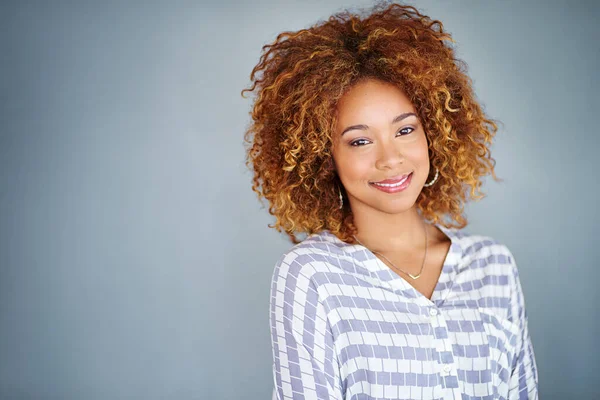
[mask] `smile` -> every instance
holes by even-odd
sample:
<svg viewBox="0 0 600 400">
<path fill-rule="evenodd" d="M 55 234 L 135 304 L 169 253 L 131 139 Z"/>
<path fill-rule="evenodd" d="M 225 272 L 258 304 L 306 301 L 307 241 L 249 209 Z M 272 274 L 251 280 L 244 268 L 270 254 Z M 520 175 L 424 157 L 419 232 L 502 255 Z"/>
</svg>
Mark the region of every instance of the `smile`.
<svg viewBox="0 0 600 400">
<path fill-rule="evenodd" d="M 397 183 L 393 184 L 376 183 L 376 182 L 372 184 L 379 186 L 386 187 L 397 187 L 403 184 L 408 178 L 407 176 L 406 178 L 405 178 Z"/>
<path fill-rule="evenodd" d="M 383 181 L 377 182 L 371 182 L 370 184 L 376 188 L 385 192 L 389 193 L 393 193 L 401 191 L 405 189 L 409 186 L 412 179 L 413 172 L 401 178 L 389 179 Z"/>
</svg>

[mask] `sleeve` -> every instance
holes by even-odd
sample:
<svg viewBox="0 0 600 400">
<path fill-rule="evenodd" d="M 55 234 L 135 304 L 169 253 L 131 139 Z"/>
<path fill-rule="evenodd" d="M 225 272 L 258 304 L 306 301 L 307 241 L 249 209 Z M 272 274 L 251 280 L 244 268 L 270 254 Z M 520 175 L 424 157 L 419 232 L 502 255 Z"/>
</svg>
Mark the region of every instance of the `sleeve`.
<svg viewBox="0 0 600 400">
<path fill-rule="evenodd" d="M 511 280 L 511 315 L 513 319 L 519 326 L 519 335 L 517 339 L 516 355 L 513 361 L 509 382 L 509 391 L 508 400 L 538 399 L 538 375 L 534 351 L 528 328 L 528 316 L 518 270 L 513 255 L 509 252 L 509 256 L 511 260 L 512 269 Z"/>
<path fill-rule="evenodd" d="M 315 268 L 310 262 L 303 260 L 306 256 L 283 255 L 276 266 L 273 275 L 270 300 L 270 322 L 273 359 L 273 376 L 275 388 L 273 398 L 278 400 L 291 399 L 307 399 L 343 400 L 341 386 L 338 360 L 334 348 L 332 331 L 327 319 L 324 305 L 320 300 L 314 283 L 311 278 L 315 272 Z"/>
</svg>

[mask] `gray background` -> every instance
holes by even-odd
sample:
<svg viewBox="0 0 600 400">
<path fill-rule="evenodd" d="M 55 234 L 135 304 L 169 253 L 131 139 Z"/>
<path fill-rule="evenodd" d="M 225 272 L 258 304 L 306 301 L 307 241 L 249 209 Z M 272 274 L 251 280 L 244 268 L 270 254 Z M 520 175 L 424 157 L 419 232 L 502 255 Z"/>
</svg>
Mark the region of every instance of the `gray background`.
<svg viewBox="0 0 600 400">
<path fill-rule="evenodd" d="M 273 221 L 250 189 L 250 173 L 245 169 L 242 136 L 249 120 L 250 100 L 240 96 L 264 44 L 271 42 L 280 31 L 304 28 L 343 8 L 371 4 L 367 1 L 317 0 L 243 3 L 161 2 L 1 2 L 0 16 L 0 399 L 269 399 L 272 385 L 268 313 L 270 277 L 277 258 L 291 245 L 284 236 L 266 226 Z M 519 265 L 540 376 L 540 389 L 543 399 L 598 399 L 598 261 L 600 257 L 597 172 L 600 51 L 600 2 L 422 1 L 417 5 L 434 18 L 441 19 L 457 41 L 460 56 L 469 64 L 476 91 L 490 116 L 503 122 L 493 150 L 502 184 L 489 179 L 484 188 L 487 198 L 468 206 L 469 232 L 490 235 L 509 245 Z"/>
</svg>

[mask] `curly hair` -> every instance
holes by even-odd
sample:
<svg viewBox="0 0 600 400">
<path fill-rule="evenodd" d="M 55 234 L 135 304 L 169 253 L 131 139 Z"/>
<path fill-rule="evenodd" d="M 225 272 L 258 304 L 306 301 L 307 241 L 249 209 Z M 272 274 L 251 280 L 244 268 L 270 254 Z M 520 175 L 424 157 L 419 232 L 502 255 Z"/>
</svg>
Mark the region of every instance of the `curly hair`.
<svg viewBox="0 0 600 400">
<path fill-rule="evenodd" d="M 454 42 L 439 20 L 432 20 L 412 6 L 395 4 L 379 4 L 364 15 L 343 11 L 307 29 L 280 33 L 273 43 L 263 46 L 261 58 L 250 74 L 252 85 L 240 93 L 257 91 L 251 113 L 252 121 L 244 136 L 247 151 L 246 164 L 254 172 L 252 188 L 260 198 L 269 200 L 268 212 L 276 217 L 276 223 L 268 226 L 287 233 L 293 243 L 299 243 L 297 235 L 303 233 L 308 235 L 327 229 L 343 241 L 352 242 L 356 229 L 351 211 L 347 204 L 340 210 L 338 192 L 342 185 L 335 171 L 332 156 L 333 134 L 336 122 L 336 105 L 341 96 L 359 81 L 370 78 L 393 84 L 407 96 L 416 109 L 426 134 L 431 165 L 439 170 L 439 178 L 435 185 L 423 188 L 415 204 L 424 218 L 447 227 L 463 228 L 468 224 L 463 214 L 467 196 L 476 200 L 485 197 L 480 190 L 483 176 L 490 174 L 498 181 L 494 171 L 495 161 L 491 156 L 490 147 L 498 128 L 495 121 L 487 117 L 475 97 L 465 63 L 457 58 L 449 42 Z M 449 216 L 450 222 L 443 221 L 443 216 Z"/>
</svg>

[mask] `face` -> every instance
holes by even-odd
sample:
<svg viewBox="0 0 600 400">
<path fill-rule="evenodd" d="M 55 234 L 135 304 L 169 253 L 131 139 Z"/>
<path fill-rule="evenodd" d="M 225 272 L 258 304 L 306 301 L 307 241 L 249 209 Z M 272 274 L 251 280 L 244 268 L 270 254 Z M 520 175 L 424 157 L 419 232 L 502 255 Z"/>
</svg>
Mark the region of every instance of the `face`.
<svg viewBox="0 0 600 400">
<path fill-rule="evenodd" d="M 388 83 L 372 79 L 359 82 L 343 95 L 337 106 L 337 122 L 334 134 L 333 156 L 336 169 L 347 195 L 353 213 L 378 211 L 390 214 L 398 214 L 413 208 L 427 178 L 429 173 L 429 160 L 427 139 L 422 125 L 411 102 L 399 89 Z M 410 177 L 402 183 L 408 173 Z"/>
</svg>

